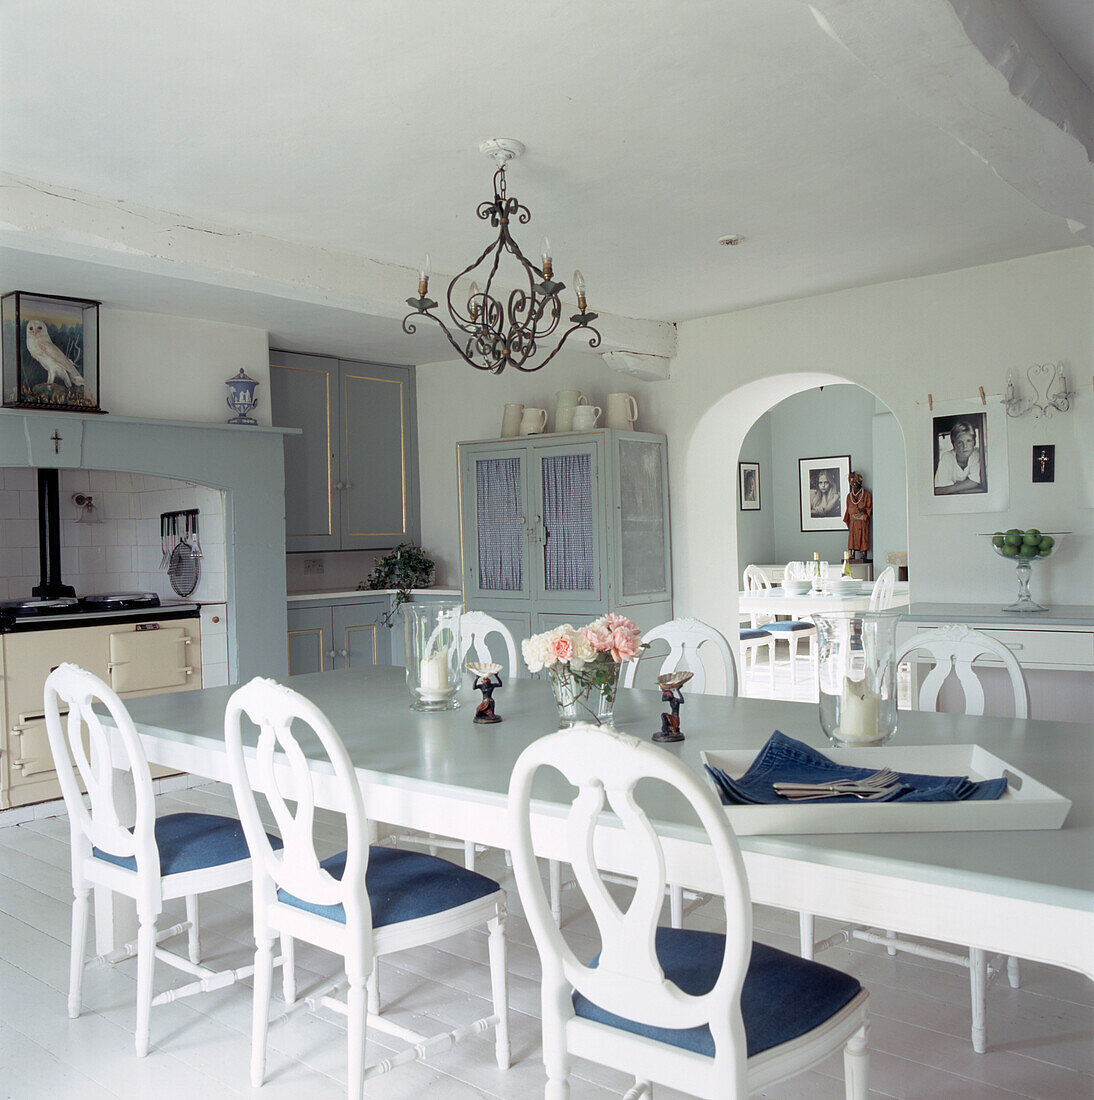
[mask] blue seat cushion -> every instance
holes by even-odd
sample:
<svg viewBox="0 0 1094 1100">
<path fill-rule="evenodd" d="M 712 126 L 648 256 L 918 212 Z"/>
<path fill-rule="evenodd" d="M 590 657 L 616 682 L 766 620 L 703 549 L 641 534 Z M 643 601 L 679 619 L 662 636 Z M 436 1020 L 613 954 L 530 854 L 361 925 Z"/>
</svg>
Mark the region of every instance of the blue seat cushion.
<svg viewBox="0 0 1094 1100">
<path fill-rule="evenodd" d="M 743 629 L 739 632 L 741 641 L 755 640 L 766 637 L 770 637 L 770 632 L 765 629 Z"/>
<path fill-rule="evenodd" d="M 250 856 L 242 826 L 239 819 L 201 813 L 183 812 L 156 818 L 154 829 L 155 839 L 159 850 L 161 875 L 168 875 L 222 865 L 246 859 Z M 133 856 L 119 856 L 93 847 L 94 857 L 134 871 L 138 868 Z M 270 836 L 270 840 L 275 850 L 282 847 L 281 839 Z"/>
<path fill-rule="evenodd" d="M 373 927 L 377 928 L 443 912 L 494 893 L 500 889 L 498 883 L 479 873 L 465 869 L 447 860 L 424 853 L 371 845 L 366 875 L 366 886 L 371 906 Z M 346 920 L 344 907 L 315 904 L 296 897 L 280 888 L 277 895 L 279 901 L 342 923 Z M 321 862 L 320 866 L 340 881 L 345 871 L 346 852 L 341 852 Z"/>
<path fill-rule="evenodd" d="M 765 629 L 774 632 L 782 632 L 815 629 L 815 624 L 810 622 L 791 620 L 776 621 L 766 624 Z"/>
<path fill-rule="evenodd" d="M 805 1034 L 832 1017 L 860 992 L 860 983 L 848 974 L 754 941 L 741 997 L 741 1005 L 750 1057 Z M 702 995 L 712 990 L 722 966 L 725 938 L 722 934 L 687 929 L 657 928 L 655 943 L 657 956 L 666 977 L 688 995 Z M 709 1025 L 682 1029 L 648 1026 L 608 1013 L 575 991 L 572 997 L 576 1015 L 711 1057 L 716 1053 Z M 589 965 L 596 967 L 599 955 Z"/>
</svg>

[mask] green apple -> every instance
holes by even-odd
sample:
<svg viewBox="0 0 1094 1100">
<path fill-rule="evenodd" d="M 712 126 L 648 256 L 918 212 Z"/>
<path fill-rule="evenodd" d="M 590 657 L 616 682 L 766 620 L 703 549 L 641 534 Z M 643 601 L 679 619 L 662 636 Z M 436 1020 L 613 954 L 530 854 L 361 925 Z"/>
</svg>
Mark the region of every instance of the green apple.
<svg viewBox="0 0 1094 1100">
<path fill-rule="evenodd" d="M 992 543 L 996 548 L 1000 548 L 1004 546 L 1005 537 L 1003 533 L 996 533 L 992 538 Z"/>
<path fill-rule="evenodd" d="M 1039 541 L 1039 547 L 1042 552 L 1051 550 L 1055 544 L 1054 538 L 1050 535 L 1042 535 Z"/>
<path fill-rule="evenodd" d="M 1027 543 L 1023 543 L 1018 549 L 1019 556 L 1026 558 L 1031 558 L 1037 556 L 1039 551 L 1037 546 Z"/>
<path fill-rule="evenodd" d="M 1004 537 L 1005 546 L 1013 548 L 1021 546 L 1023 542 L 1024 537 L 1021 532 L 1015 531 L 1008 531 Z"/>
<path fill-rule="evenodd" d="M 1013 544 L 1007 543 L 1002 547 L 1001 551 L 1004 556 L 1015 557 L 1019 555 L 1019 548 Z"/>
</svg>

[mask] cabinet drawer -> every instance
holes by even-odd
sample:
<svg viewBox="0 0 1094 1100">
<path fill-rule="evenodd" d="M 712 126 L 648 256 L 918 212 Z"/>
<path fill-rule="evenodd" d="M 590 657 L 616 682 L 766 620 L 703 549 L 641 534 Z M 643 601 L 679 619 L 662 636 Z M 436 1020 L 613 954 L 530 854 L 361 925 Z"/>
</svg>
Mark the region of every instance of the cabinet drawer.
<svg viewBox="0 0 1094 1100">
<path fill-rule="evenodd" d="M 1094 632 L 1061 630 L 1042 630 L 978 627 L 980 631 L 1003 643 L 1023 668 L 1036 667 L 1069 669 L 1082 668 L 1094 669 Z M 999 660 L 986 656 L 980 659 L 985 664 L 1000 664 Z M 917 628 L 917 633 L 935 629 L 935 626 L 924 625 Z"/>
</svg>

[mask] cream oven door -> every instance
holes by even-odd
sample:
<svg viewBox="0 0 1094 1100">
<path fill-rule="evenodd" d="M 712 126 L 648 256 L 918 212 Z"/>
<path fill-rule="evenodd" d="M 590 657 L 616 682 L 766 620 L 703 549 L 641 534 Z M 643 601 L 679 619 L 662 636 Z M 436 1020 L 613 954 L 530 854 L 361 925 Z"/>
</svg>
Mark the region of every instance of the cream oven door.
<svg viewBox="0 0 1094 1100">
<path fill-rule="evenodd" d="M 110 634 L 108 673 L 110 685 L 118 693 L 142 692 L 186 686 L 194 680 L 194 669 L 191 664 L 190 648 L 193 643 L 184 628 L 155 623 L 138 623 Z"/>
</svg>

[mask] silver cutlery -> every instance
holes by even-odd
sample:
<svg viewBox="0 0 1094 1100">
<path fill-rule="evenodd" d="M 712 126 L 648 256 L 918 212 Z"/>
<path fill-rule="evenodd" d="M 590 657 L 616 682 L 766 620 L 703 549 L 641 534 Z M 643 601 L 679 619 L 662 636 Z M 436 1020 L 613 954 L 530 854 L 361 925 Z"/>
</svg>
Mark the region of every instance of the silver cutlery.
<svg viewBox="0 0 1094 1100">
<path fill-rule="evenodd" d="M 788 801 L 809 801 L 821 799 L 852 796 L 862 801 L 881 800 L 900 787 L 900 783 L 893 783 L 888 786 L 879 788 L 873 787 L 845 788 L 838 789 L 800 788 L 796 790 L 776 790 L 777 794 Z"/>
</svg>

